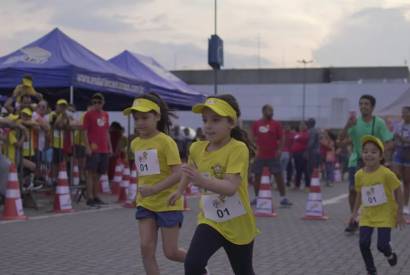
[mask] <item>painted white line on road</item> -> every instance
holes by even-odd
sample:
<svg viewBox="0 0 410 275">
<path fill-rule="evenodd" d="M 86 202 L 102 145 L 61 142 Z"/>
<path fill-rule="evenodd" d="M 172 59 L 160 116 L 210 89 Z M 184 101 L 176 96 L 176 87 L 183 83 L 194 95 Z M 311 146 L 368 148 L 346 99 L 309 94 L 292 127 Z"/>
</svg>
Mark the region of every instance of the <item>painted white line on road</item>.
<svg viewBox="0 0 410 275">
<path fill-rule="evenodd" d="M 344 199 L 348 197 L 348 194 L 346 193 L 341 195 L 340 195 L 323 201 L 323 205 L 327 205 L 336 204 L 340 202 Z"/>
<path fill-rule="evenodd" d="M 91 213 L 103 212 L 115 209 L 117 209 L 124 208 L 120 205 L 114 205 L 110 206 L 104 207 L 97 209 L 90 209 L 73 212 L 69 213 L 55 214 L 43 215 L 31 217 L 29 217 L 29 219 L 25 221 L 17 220 L 4 221 L 0 221 L 0 225 L 4 224 L 22 222 L 26 222 L 32 220 L 40 220 L 44 219 L 60 217 L 76 215 Z"/>
</svg>

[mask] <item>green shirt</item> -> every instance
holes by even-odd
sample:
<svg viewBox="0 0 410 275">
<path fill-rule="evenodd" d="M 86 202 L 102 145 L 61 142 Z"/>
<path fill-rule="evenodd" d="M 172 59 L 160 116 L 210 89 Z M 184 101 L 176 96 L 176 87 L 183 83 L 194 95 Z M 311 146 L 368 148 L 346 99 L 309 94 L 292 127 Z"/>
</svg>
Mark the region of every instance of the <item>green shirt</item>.
<svg viewBox="0 0 410 275">
<path fill-rule="evenodd" d="M 369 122 L 365 122 L 362 117 L 358 117 L 356 123 L 353 127 L 349 128 L 348 133 L 352 141 L 353 146 L 352 153 L 350 156 L 348 167 L 357 167 L 357 162 L 361 154 L 362 149 L 361 138 L 365 135 L 372 135 L 377 137 L 384 142 L 386 142 L 393 139 L 393 135 L 386 126 L 385 121 L 381 118 L 373 115 L 373 119 Z"/>
</svg>

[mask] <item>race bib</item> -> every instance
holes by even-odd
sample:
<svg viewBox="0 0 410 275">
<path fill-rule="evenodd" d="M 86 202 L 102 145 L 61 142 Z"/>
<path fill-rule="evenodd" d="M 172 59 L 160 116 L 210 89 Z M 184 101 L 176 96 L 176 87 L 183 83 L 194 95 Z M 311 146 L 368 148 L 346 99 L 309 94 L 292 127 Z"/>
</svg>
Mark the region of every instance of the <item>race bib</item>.
<svg viewBox="0 0 410 275">
<path fill-rule="evenodd" d="M 142 176 L 155 175 L 160 174 L 160 167 L 157 150 L 155 149 L 151 149 L 149 150 L 139 151 L 135 152 L 135 161 L 138 173 L 138 176 Z"/>
<path fill-rule="evenodd" d="M 376 206 L 383 204 L 387 202 L 387 198 L 385 193 L 384 186 L 383 184 L 379 184 L 375 185 L 366 187 L 362 187 L 361 196 L 362 194 L 362 204 L 367 207 L 371 207 Z"/>
<path fill-rule="evenodd" d="M 216 222 L 224 222 L 240 216 L 244 215 L 246 212 L 240 199 L 240 198 L 237 192 L 234 196 L 227 197 L 216 194 L 208 195 L 203 195 L 201 198 L 203 204 L 203 208 L 204 214 L 206 218 Z"/>
</svg>

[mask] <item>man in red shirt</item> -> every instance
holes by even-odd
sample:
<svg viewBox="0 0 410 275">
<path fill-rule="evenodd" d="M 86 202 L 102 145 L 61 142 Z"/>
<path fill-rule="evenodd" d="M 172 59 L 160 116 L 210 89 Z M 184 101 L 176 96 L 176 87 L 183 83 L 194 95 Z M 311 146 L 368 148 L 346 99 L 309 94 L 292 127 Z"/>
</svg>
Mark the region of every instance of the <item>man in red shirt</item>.
<svg viewBox="0 0 410 275">
<path fill-rule="evenodd" d="M 263 118 L 254 122 L 252 126 L 252 135 L 256 144 L 257 150 L 256 158 L 254 164 L 255 181 L 254 185 L 255 195 L 258 196 L 260 182 L 263 170 L 264 167 L 268 167 L 271 173 L 274 177 L 277 184 L 281 199 L 280 202 L 281 206 L 290 206 L 293 204 L 284 196 L 286 195 L 284 182 L 282 174 L 282 169 L 280 159 L 284 142 L 284 136 L 283 136 L 281 124 L 273 119 L 273 107 L 270 105 L 264 105 L 262 109 Z"/>
<path fill-rule="evenodd" d="M 85 114 L 83 122 L 83 126 L 85 133 L 85 143 L 87 158 L 86 164 L 87 176 L 87 191 L 88 195 L 87 206 L 96 206 L 100 204 L 104 204 L 97 196 L 99 179 L 102 175 L 107 173 L 108 167 L 108 157 L 112 152 L 112 148 L 109 136 L 109 116 L 107 112 L 103 111 L 104 99 L 103 94 L 97 93 L 92 96 L 92 103 L 94 108 Z"/>
</svg>

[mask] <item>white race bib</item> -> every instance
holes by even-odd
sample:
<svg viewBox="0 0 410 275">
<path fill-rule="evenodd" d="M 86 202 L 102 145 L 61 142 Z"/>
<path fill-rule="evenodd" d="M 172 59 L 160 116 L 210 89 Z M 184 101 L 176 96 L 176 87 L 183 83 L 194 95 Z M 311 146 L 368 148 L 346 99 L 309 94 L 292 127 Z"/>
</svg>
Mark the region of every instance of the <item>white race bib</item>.
<svg viewBox="0 0 410 275">
<path fill-rule="evenodd" d="M 367 207 L 371 207 L 376 206 L 383 204 L 387 202 L 387 198 L 385 193 L 384 186 L 383 184 L 379 184 L 370 186 L 364 187 L 363 186 L 361 192 L 362 200 L 362 204 Z"/>
<path fill-rule="evenodd" d="M 227 197 L 216 194 L 208 195 L 203 195 L 201 198 L 203 205 L 204 214 L 206 218 L 216 222 L 224 222 L 232 219 L 236 217 L 244 215 L 246 213 L 239 196 L 236 192 L 234 196 Z"/>
<path fill-rule="evenodd" d="M 138 176 L 142 176 L 155 175 L 160 174 L 160 167 L 157 150 L 155 149 L 151 149 L 149 150 L 139 151 L 135 152 L 135 161 L 137 169 L 138 175 Z"/>
</svg>

